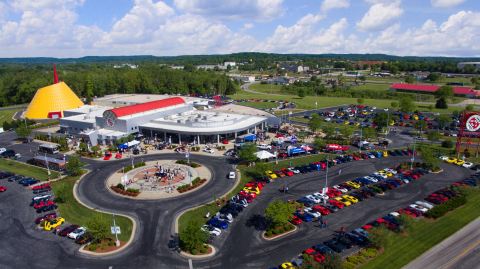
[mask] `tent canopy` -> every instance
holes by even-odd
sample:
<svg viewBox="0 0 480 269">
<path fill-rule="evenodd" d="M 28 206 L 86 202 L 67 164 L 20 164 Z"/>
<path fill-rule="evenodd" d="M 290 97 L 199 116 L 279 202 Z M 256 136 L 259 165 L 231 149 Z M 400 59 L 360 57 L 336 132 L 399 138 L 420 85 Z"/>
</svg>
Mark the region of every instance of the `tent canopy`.
<svg viewBox="0 0 480 269">
<path fill-rule="evenodd" d="M 262 160 L 264 159 L 268 159 L 274 157 L 275 157 L 275 155 L 267 151 L 263 150 L 261 151 L 255 153 L 255 154 L 257 158 Z"/>
</svg>

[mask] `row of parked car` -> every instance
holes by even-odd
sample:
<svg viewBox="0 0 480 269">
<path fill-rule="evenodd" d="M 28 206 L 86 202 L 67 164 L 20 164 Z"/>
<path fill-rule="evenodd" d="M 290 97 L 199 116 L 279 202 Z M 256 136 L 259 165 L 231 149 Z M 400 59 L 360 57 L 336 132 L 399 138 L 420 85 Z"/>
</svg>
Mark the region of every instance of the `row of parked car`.
<svg viewBox="0 0 480 269">
<path fill-rule="evenodd" d="M 217 214 L 212 217 L 209 214 L 205 217 L 211 218 L 200 228 L 204 231 L 209 233 L 213 237 L 218 236 L 223 232 L 221 231 L 228 228 L 230 223 L 232 223 L 234 219 L 245 208 L 258 196 L 265 185 L 263 182 L 258 182 L 252 181 L 245 184 L 242 190 L 230 199 L 227 204 L 222 207 Z"/>
<path fill-rule="evenodd" d="M 466 162 L 465 160 L 454 158 L 455 157 L 440 156 L 439 158 L 447 163 L 453 164 L 467 168 L 471 168 L 475 165 L 471 162 Z"/>
<path fill-rule="evenodd" d="M 306 207 L 301 211 L 297 211 L 294 215 L 291 222 L 297 226 L 303 222 L 310 222 L 317 218 L 333 213 L 341 209 L 382 193 L 388 190 L 393 189 L 417 179 L 429 172 L 421 168 L 416 168 L 412 170 L 404 170 L 399 166 L 395 168 L 386 168 L 375 172 L 365 177 L 359 177 L 334 186 L 330 188 L 324 193 L 317 192 L 304 196 L 296 201 L 303 204 Z"/>
<path fill-rule="evenodd" d="M 382 217 L 376 219 L 364 225 L 349 232 L 337 231 L 332 238 L 309 248 L 303 251 L 302 254 L 311 255 L 315 261 L 321 263 L 326 260 L 326 256 L 336 253 L 341 253 L 345 250 L 356 246 L 361 247 L 366 247 L 370 245 L 369 234 L 369 230 L 382 225 L 391 230 L 397 232 L 401 224 L 398 218 L 402 215 L 406 215 L 415 218 L 422 216 L 437 205 L 444 203 L 459 194 L 455 187 L 462 186 L 476 186 L 480 180 L 480 173 L 476 173 L 467 178 L 456 182 L 447 187 L 436 191 L 427 196 L 424 200 L 420 200 L 413 203 L 404 208 L 392 212 Z M 289 262 L 286 262 L 280 265 L 280 268 L 296 268 L 302 265 L 304 256 L 300 255 Z"/>
</svg>

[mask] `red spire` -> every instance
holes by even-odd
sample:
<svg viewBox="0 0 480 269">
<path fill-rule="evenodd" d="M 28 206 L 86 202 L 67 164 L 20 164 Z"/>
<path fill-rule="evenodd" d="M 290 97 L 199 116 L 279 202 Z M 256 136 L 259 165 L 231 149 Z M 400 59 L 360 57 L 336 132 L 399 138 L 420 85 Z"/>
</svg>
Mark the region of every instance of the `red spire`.
<svg viewBox="0 0 480 269">
<path fill-rule="evenodd" d="M 58 75 L 56 70 L 56 66 L 54 63 L 53 67 L 54 75 L 54 84 L 58 83 L 59 82 Z"/>
</svg>

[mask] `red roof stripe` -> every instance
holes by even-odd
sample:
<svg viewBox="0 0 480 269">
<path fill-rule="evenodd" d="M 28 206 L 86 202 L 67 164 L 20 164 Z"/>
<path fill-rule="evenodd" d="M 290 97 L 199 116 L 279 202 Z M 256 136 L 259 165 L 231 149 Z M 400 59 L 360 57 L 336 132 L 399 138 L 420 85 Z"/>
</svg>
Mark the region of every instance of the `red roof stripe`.
<svg viewBox="0 0 480 269">
<path fill-rule="evenodd" d="M 143 103 L 132 105 L 111 109 L 111 112 L 114 113 L 117 118 L 120 117 L 144 112 L 157 109 L 183 104 L 185 104 L 185 102 L 182 98 L 178 97 L 174 97 L 170 98 Z"/>
<path fill-rule="evenodd" d="M 434 92 L 436 91 L 441 87 L 436 85 L 418 84 L 398 83 L 394 83 L 390 85 L 392 89 L 403 90 L 419 91 L 430 92 Z M 467 87 L 455 86 L 457 87 L 453 87 L 454 94 L 461 95 L 471 95 L 480 96 L 480 91 L 475 90 L 471 88 Z"/>
</svg>

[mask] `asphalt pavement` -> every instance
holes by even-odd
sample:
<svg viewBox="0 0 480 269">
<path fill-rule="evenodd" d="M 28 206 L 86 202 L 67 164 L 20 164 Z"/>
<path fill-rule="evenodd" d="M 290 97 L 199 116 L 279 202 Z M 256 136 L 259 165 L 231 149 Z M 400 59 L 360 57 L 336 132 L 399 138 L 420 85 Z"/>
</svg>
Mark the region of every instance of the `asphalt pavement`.
<svg viewBox="0 0 480 269">
<path fill-rule="evenodd" d="M 227 192 L 234 183 L 226 178 L 226 174 L 231 170 L 231 166 L 225 158 L 191 155 L 191 160 L 202 164 L 211 169 L 214 177 L 202 190 L 180 197 L 156 201 L 136 201 L 111 194 L 106 188 L 104 182 L 109 175 L 127 164 L 130 160 L 103 162 L 90 161 L 88 168 L 92 171 L 81 180 L 78 187 L 78 194 L 81 200 L 90 206 L 111 212 L 126 214 L 133 217 L 138 223 L 135 239 L 130 247 L 112 256 L 101 258 L 91 258 L 76 251 L 71 243 L 51 239 L 49 234 L 34 230 L 30 213 L 24 211 L 28 206 L 13 188 L 11 196 L 1 196 L 0 210 L 2 221 L 0 232 L 1 237 L 0 268 L 174 268 L 188 268 L 188 261 L 167 245 L 174 235 L 173 222 L 178 213 L 188 208 L 203 204 Z M 220 251 L 212 258 L 193 262 L 194 268 L 264 268 L 277 265 L 292 258 L 306 248 L 329 238 L 333 232 L 341 227 L 349 229 L 358 227 L 367 222 L 422 198 L 429 193 L 470 174 L 470 170 L 452 165 L 442 164 L 445 171 L 441 176 L 432 174 L 424 176 L 419 180 L 388 192 L 384 196 L 372 198 L 349 207 L 326 217 L 329 225 L 326 229 L 320 229 L 312 223 L 301 225 L 299 231 L 286 237 L 273 241 L 262 240 L 258 223 L 268 203 L 275 199 L 297 199 L 304 195 L 321 189 L 325 183 L 325 172 L 317 172 L 281 179 L 266 186 L 259 197 L 236 218 L 230 228 L 212 244 Z M 409 157 L 391 157 L 390 158 L 363 160 L 340 165 L 330 169 L 329 185 L 369 174 L 379 169 L 396 165 L 403 161 L 407 161 Z M 159 159 L 177 159 L 183 156 L 178 154 L 161 154 L 142 157 L 145 161 Z M 278 192 L 284 183 L 289 185 L 289 193 L 285 194 Z M 338 169 L 342 169 L 342 174 L 338 176 Z"/>
</svg>

